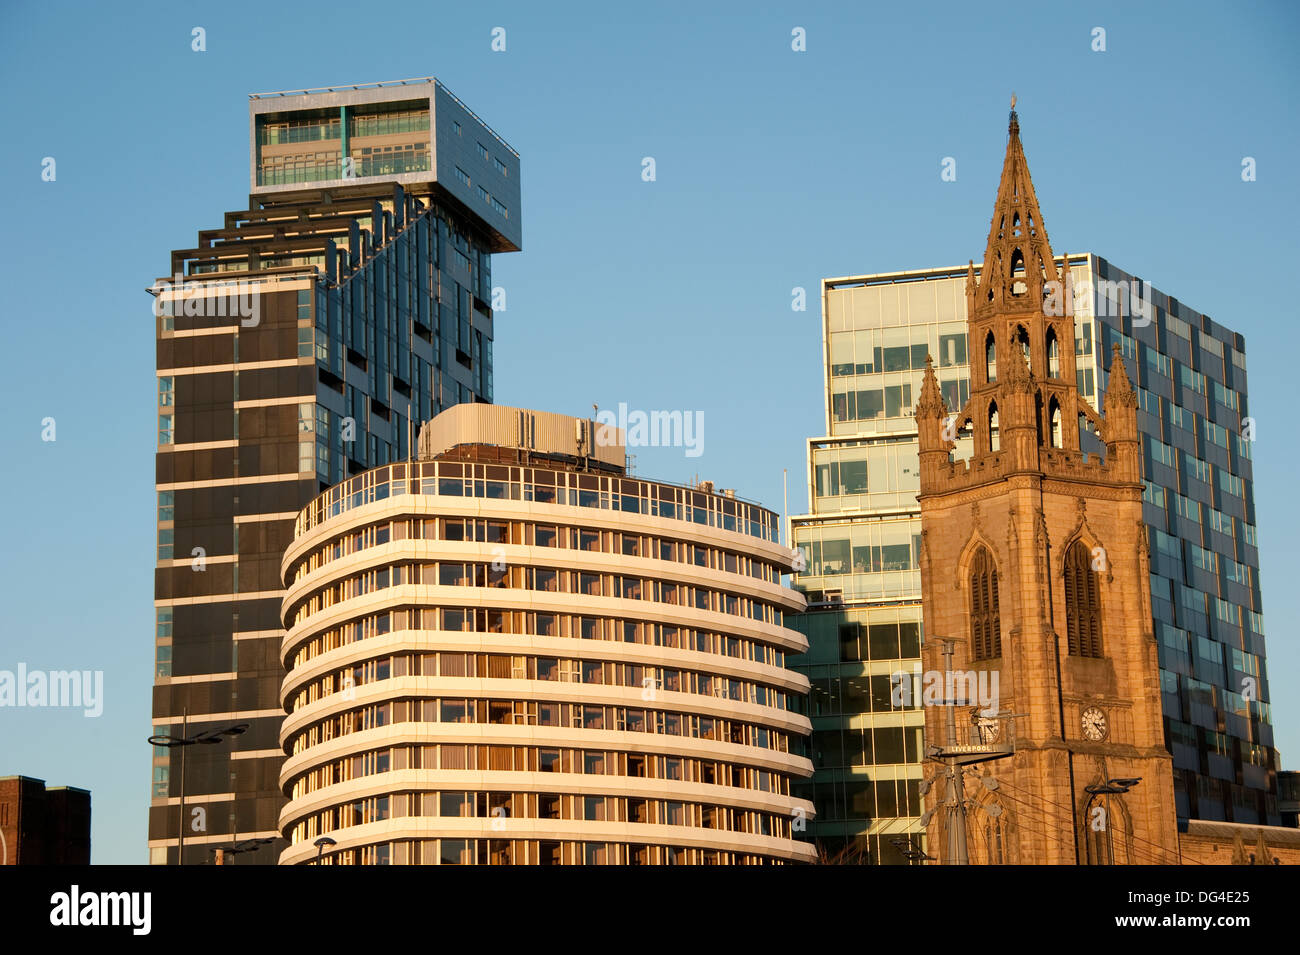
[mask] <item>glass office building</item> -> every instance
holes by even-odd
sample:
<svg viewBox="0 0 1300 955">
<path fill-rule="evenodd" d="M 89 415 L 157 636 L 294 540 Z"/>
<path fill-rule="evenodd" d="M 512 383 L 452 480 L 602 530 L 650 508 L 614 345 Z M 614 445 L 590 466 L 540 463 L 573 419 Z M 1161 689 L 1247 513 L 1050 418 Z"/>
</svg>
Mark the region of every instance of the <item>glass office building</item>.
<svg viewBox="0 0 1300 955">
<path fill-rule="evenodd" d="M 917 785 L 922 777 L 922 712 L 895 704 L 891 673 L 920 671 L 919 468 L 914 412 L 927 353 L 933 355 L 943 398 L 953 412 L 969 399 L 966 329 L 965 267 L 828 279 L 823 282 L 826 435 L 809 440 L 807 480 L 812 513 L 792 518 L 792 536 L 805 565 L 794 581 L 809 599 L 809 611 L 789 621 L 809 637 L 809 654 L 790 661 L 810 678 L 814 778 L 804 794 L 818 809 L 808 833 L 833 857 L 882 863 L 916 861 L 923 846 Z M 1107 375 L 1095 357 L 1119 343 L 1138 388 L 1152 568 L 1153 630 L 1159 642 L 1166 742 L 1173 755 L 1178 818 L 1278 824 L 1276 769 L 1265 662 L 1243 338 L 1093 254 L 1069 257 L 1076 317 L 1075 344 L 1078 387 L 1100 409 Z M 1080 436 L 1084 451 L 1100 451 L 1091 431 Z M 961 438 L 956 456 L 970 456 L 969 438 Z"/>
<path fill-rule="evenodd" d="M 196 247 L 172 252 L 170 273 L 149 289 L 155 296 L 158 395 L 156 620 L 153 734 L 186 738 L 247 723 L 247 731 L 216 744 L 154 749 L 149 832 L 151 863 L 210 863 L 217 848 L 238 848 L 240 863 L 275 863 L 278 853 L 281 699 L 280 562 L 299 510 L 321 491 L 362 471 L 413 457 L 417 424 L 458 403 L 492 401 L 492 254 L 520 249 L 519 160 L 514 150 L 438 81 L 427 78 L 366 86 L 253 95 L 250 99 L 250 196 L 247 210 L 226 213 L 221 227 L 199 232 Z"/>
</svg>

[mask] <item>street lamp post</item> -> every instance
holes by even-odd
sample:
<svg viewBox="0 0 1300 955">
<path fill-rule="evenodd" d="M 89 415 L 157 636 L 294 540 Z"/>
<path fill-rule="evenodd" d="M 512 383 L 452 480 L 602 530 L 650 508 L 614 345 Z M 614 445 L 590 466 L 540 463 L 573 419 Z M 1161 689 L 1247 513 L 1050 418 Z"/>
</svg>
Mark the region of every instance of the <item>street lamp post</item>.
<svg viewBox="0 0 1300 955">
<path fill-rule="evenodd" d="M 1120 778 L 1110 779 L 1099 785 L 1091 785 L 1084 788 L 1091 796 L 1085 806 L 1084 825 L 1090 828 L 1089 814 L 1093 802 L 1098 796 L 1124 794 L 1141 781 L 1141 777 L 1134 778 Z M 1108 810 L 1104 817 L 1104 828 L 1107 836 L 1108 864 L 1113 864 L 1113 838 L 1111 832 L 1111 823 Z M 1091 858 L 1091 840 L 1085 828 L 1085 862 L 1089 865 L 1093 864 Z"/>
<path fill-rule="evenodd" d="M 218 857 L 215 863 L 219 865 L 224 864 L 224 856 L 232 856 L 246 852 L 254 851 L 263 846 L 274 842 L 277 837 L 262 837 L 233 842 L 227 846 L 211 847 L 209 851 Z"/>
<path fill-rule="evenodd" d="M 223 729 L 206 731 L 191 737 L 187 735 L 188 725 L 188 709 L 184 708 L 182 719 L 182 733 L 180 737 L 165 735 L 150 736 L 147 741 L 152 745 L 168 748 L 181 747 L 180 760 L 179 801 L 180 815 L 178 834 L 178 865 L 183 864 L 183 852 L 185 820 L 185 763 L 186 747 L 196 744 L 212 745 L 222 742 L 228 737 L 240 735 L 248 729 L 250 724 L 246 723 L 236 724 Z"/>
<path fill-rule="evenodd" d="M 328 846 L 333 846 L 337 844 L 335 840 L 327 836 L 321 836 L 316 839 L 313 844 L 318 848 L 317 863 L 318 866 L 322 864 L 323 851 Z"/>
</svg>

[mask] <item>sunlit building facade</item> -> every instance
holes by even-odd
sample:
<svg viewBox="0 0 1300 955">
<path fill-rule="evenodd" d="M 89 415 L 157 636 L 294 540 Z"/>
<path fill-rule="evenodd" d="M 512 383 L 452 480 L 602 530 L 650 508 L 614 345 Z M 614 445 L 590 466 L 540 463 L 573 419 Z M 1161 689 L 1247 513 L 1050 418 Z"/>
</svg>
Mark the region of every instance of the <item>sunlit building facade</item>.
<svg viewBox="0 0 1300 955">
<path fill-rule="evenodd" d="M 807 644 L 783 623 L 805 600 L 780 582 L 788 564 L 775 513 L 708 485 L 684 487 L 627 476 L 621 432 L 602 441 L 603 425 L 560 415 L 483 405 L 460 405 L 442 413 L 420 431 L 418 461 L 389 464 L 351 478 L 314 500 L 299 516 L 284 560 L 283 723 L 283 864 L 732 864 L 769 864 L 812 860 L 813 847 L 794 838 L 812 818 L 812 805 L 792 796 L 792 785 L 812 773 L 801 747 L 810 723 L 801 711 L 808 680 L 784 665 Z"/>
</svg>

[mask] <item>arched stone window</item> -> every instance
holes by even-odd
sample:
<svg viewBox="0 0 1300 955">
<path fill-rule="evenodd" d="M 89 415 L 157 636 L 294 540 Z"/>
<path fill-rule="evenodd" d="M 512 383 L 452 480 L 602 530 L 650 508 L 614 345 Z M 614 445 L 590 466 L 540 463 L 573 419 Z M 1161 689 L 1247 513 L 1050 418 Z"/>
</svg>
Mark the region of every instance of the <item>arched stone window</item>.
<svg viewBox="0 0 1300 955">
<path fill-rule="evenodd" d="M 1061 410 L 1058 399 L 1054 396 L 1051 400 L 1049 407 L 1051 446 L 1055 448 L 1063 448 L 1062 418 Z"/>
<path fill-rule="evenodd" d="M 1000 437 L 998 411 L 996 402 L 990 404 L 988 419 L 988 452 L 993 453 L 1000 451 Z"/>
<path fill-rule="evenodd" d="M 1092 569 L 1092 553 L 1082 541 L 1077 541 L 1067 549 L 1065 561 L 1065 579 L 1068 651 L 1070 655 L 1089 657 L 1102 657 L 1102 617 L 1098 573 Z"/>
<path fill-rule="evenodd" d="M 1048 328 L 1046 339 L 1047 375 L 1052 378 L 1059 378 L 1061 373 L 1060 347 L 1054 326 Z"/>
<path fill-rule="evenodd" d="M 980 547 L 973 560 L 970 578 L 970 635 L 973 658 L 979 660 L 998 658 L 1002 656 L 1000 625 L 998 575 L 991 555 L 986 547 Z"/>
<path fill-rule="evenodd" d="M 1010 265 L 1011 293 L 1014 297 L 1025 294 L 1027 287 L 1025 279 L 1026 275 L 1024 254 L 1021 249 L 1015 248 L 1012 254 Z"/>
<path fill-rule="evenodd" d="M 989 332 L 986 339 L 986 381 L 990 383 L 995 382 L 997 377 L 996 356 L 996 348 L 995 339 L 993 333 Z"/>
</svg>

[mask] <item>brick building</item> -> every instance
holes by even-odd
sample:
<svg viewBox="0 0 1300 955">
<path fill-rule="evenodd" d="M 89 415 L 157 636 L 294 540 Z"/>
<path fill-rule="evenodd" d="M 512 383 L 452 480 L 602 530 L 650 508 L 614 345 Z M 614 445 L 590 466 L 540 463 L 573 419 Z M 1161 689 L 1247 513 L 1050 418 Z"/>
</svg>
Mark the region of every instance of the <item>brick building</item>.
<svg viewBox="0 0 1300 955">
<path fill-rule="evenodd" d="M 20 776 L 0 777 L 0 851 L 0 865 L 88 865 L 90 861 L 90 832 L 91 804 L 89 791 L 72 787 L 47 788 L 43 780 Z"/>
</svg>

